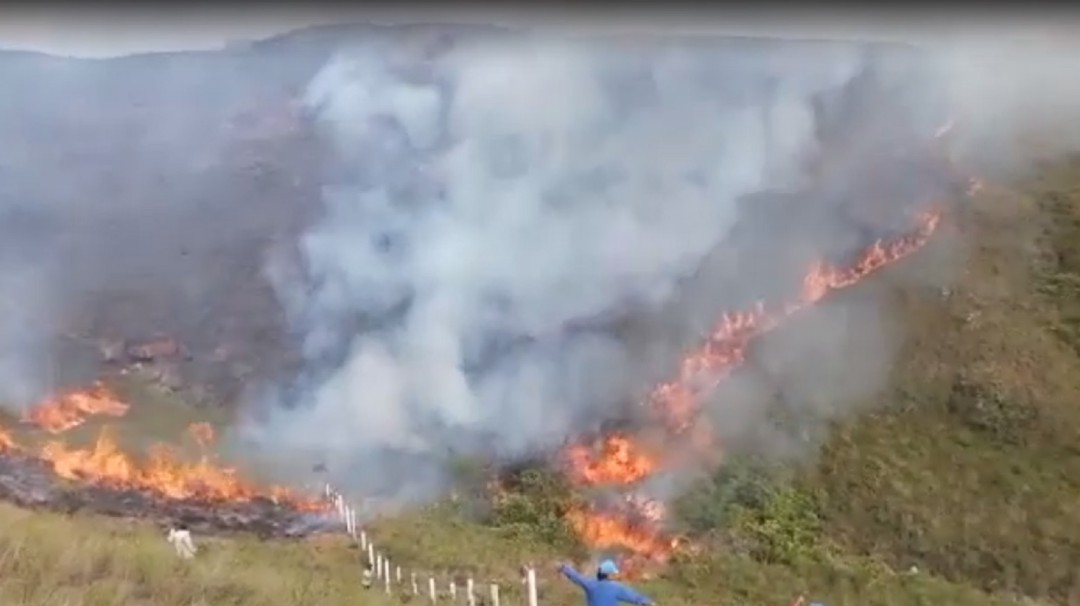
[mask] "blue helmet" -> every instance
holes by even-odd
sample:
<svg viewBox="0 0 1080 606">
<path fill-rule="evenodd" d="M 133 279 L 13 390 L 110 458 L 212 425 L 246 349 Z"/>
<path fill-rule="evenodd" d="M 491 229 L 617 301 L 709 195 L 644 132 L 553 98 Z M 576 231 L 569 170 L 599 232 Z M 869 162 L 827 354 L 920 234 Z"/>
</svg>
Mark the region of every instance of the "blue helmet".
<svg viewBox="0 0 1080 606">
<path fill-rule="evenodd" d="M 598 573 L 607 576 L 613 576 L 618 574 L 619 570 L 615 562 L 609 559 L 605 559 L 599 564 Z"/>
</svg>

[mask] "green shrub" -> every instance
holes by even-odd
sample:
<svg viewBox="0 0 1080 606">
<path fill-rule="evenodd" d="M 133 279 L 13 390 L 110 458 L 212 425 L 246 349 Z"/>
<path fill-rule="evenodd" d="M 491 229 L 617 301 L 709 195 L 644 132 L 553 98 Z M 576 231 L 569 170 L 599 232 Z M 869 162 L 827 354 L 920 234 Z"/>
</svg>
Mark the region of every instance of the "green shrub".
<svg viewBox="0 0 1080 606">
<path fill-rule="evenodd" d="M 734 460 L 723 466 L 709 478 L 688 490 L 675 504 L 675 514 L 679 523 L 690 533 L 702 534 L 726 528 L 734 512 L 739 508 L 764 508 L 769 497 L 772 480 L 763 466 L 748 460 Z"/>
<path fill-rule="evenodd" d="M 552 545 L 573 549 L 580 547 L 578 540 L 566 522 L 566 513 L 578 502 L 574 491 L 563 474 L 542 466 L 530 466 L 504 474 L 499 483 L 499 488 L 493 496 L 489 523 L 514 535 L 539 539 Z"/>
<path fill-rule="evenodd" d="M 722 467 L 708 480 L 693 488 L 677 501 L 675 512 L 682 525 L 691 533 L 712 533 L 720 536 L 732 547 L 741 547 L 757 560 L 770 563 L 793 563 L 817 553 L 821 529 L 818 502 L 812 495 L 787 482 L 783 470 L 754 460 L 735 460 Z"/>
<path fill-rule="evenodd" d="M 812 495 L 793 486 L 774 486 L 769 492 L 763 507 L 756 508 L 740 507 L 734 515 L 733 528 L 735 533 L 749 539 L 751 555 L 757 560 L 767 563 L 792 565 L 804 560 L 816 558 L 820 552 L 821 523 L 817 501 Z"/>
</svg>

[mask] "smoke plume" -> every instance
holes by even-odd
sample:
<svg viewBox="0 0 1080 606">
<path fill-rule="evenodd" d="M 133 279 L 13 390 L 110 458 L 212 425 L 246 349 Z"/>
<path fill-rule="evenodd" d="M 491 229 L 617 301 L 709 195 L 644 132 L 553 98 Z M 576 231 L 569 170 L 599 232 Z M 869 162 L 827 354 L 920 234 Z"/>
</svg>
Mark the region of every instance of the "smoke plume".
<svg viewBox="0 0 1080 606">
<path fill-rule="evenodd" d="M 343 483 L 365 492 L 423 499 L 443 487 L 448 459 L 470 454 L 507 459 L 550 451 L 573 436 L 634 415 L 636 401 L 723 312 L 796 285 L 809 259 L 823 255 L 837 262 L 874 239 L 907 228 L 912 204 L 934 197 L 943 180 L 913 152 L 951 114 L 958 122 L 952 140 L 970 159 L 1017 169 L 1030 157 L 1016 136 L 1036 132 L 1050 152 L 1076 149 L 1080 85 L 1070 49 L 1009 49 L 980 41 L 914 51 L 855 44 L 702 39 L 564 39 L 509 31 L 480 37 L 416 39 L 410 29 L 361 27 L 369 42 L 351 47 L 323 66 L 323 48 L 333 36 L 217 53 L 140 57 L 93 62 L 30 56 L 0 56 L 0 75 L 21 85 L 0 99 L 0 132 L 8 142 L 0 162 L 0 402 L 20 409 L 57 387 L 69 366 L 55 354 L 60 339 L 176 335 L 201 363 L 239 383 L 264 384 L 241 368 L 252 360 L 217 361 L 217 350 L 255 349 L 254 357 L 282 348 L 277 311 L 258 274 L 269 241 L 290 242 L 298 226 L 308 225 L 294 251 L 279 245 L 264 268 L 301 348 L 303 372 L 292 382 L 265 385 L 245 436 L 290 460 L 321 459 Z M 835 418 L 884 382 L 900 336 L 873 287 L 822 309 L 755 346 L 754 369 L 734 377 L 706 411 L 727 440 L 745 439 L 784 454 L 803 447 L 764 420 L 773 401 L 782 399 L 797 417 Z M 297 88 L 333 161 L 323 168 L 321 199 L 304 179 L 319 161 L 307 142 L 249 143 L 234 122 L 246 115 L 260 131 Z M 274 360 L 264 374 L 277 376 L 289 364 Z M 817 435 L 826 427 L 807 420 L 799 429 Z"/>
<path fill-rule="evenodd" d="M 438 488 L 448 453 L 511 457 L 548 450 L 606 416 L 644 389 L 634 353 L 609 325 L 629 311 L 660 310 L 738 223 L 740 198 L 763 190 L 801 187 L 808 159 L 818 150 L 813 99 L 846 83 L 859 71 L 861 58 L 852 48 L 830 47 L 811 54 L 783 49 L 725 52 L 680 47 L 601 45 L 549 38 L 467 43 L 435 59 L 370 43 L 343 53 L 321 71 L 308 88 L 306 102 L 339 156 L 324 190 L 325 214 L 300 242 L 301 272 L 278 258 L 269 270 L 300 334 L 309 371 L 287 401 L 251 430 L 279 448 L 305 450 L 330 461 L 340 480 L 360 489 L 418 498 Z"/>
</svg>

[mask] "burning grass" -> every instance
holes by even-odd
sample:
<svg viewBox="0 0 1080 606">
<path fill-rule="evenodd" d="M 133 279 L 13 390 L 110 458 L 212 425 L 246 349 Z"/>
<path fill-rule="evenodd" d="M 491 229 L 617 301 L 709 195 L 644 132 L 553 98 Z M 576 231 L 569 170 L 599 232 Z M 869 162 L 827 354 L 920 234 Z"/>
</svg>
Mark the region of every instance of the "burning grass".
<svg viewBox="0 0 1080 606">
<path fill-rule="evenodd" d="M 724 445 L 716 442 L 712 426 L 701 415 L 702 402 L 745 362 L 753 344 L 836 292 L 855 286 L 873 274 L 923 249 L 932 239 L 942 222 L 945 207 L 955 200 L 909 200 L 917 209 L 905 234 L 879 240 L 858 253 L 848 264 L 835 264 L 819 261 L 809 267 L 795 293 L 788 300 L 760 302 L 751 309 L 723 313 L 707 336 L 680 359 L 673 377 L 655 386 L 641 404 L 655 427 L 660 427 L 666 444 L 688 443 L 703 456 L 718 462 L 724 458 Z M 589 547 L 600 549 L 623 549 L 631 552 L 623 567 L 637 569 L 648 563 L 665 563 L 683 542 L 665 535 L 666 511 L 663 505 L 636 490 L 637 485 L 659 472 L 678 464 L 649 451 L 639 435 L 616 433 L 598 439 L 596 449 L 588 442 L 569 445 L 561 457 L 572 479 L 582 487 L 617 486 L 624 494 L 616 507 L 574 507 L 568 511 L 566 521 Z M 954 127 L 951 120 L 936 131 L 934 146 L 954 185 L 962 184 L 968 199 L 978 194 L 984 185 L 978 178 L 960 176 L 945 148 L 938 145 Z"/>
<path fill-rule="evenodd" d="M 658 571 L 662 578 L 644 586 L 665 602 L 685 603 L 782 604 L 794 592 L 807 589 L 827 603 L 892 604 L 943 603 L 1074 603 L 1080 594 L 1080 543 L 1075 532 L 1078 466 L 1075 445 L 1080 432 L 1077 341 L 1069 330 L 1079 296 L 1075 244 L 1080 241 L 1080 159 L 1046 172 L 1026 192 L 973 191 L 979 201 L 952 218 L 971 246 L 958 282 L 946 291 L 912 289 L 910 283 L 892 283 L 887 272 L 875 280 L 886 293 L 888 312 L 906 327 L 907 343 L 894 370 L 892 387 L 879 395 L 878 412 L 840 424 L 816 464 L 789 474 L 775 486 L 733 485 L 727 468 L 691 493 L 693 503 L 677 512 L 676 524 L 692 514 L 696 535 L 693 551 L 672 554 L 671 565 Z M 632 486 L 663 465 L 653 450 L 635 447 L 629 435 L 600 438 L 594 451 L 577 444 L 567 451 L 576 483 Z M 613 542 L 654 552 L 668 549 L 655 533 L 639 544 L 643 526 L 625 523 L 637 509 L 619 517 L 601 509 L 584 516 L 570 503 L 565 518 L 583 530 L 594 555 Z M 925 270 L 925 262 L 915 258 L 907 272 Z"/>
<path fill-rule="evenodd" d="M 891 240 L 879 240 L 858 255 L 849 266 L 836 266 L 817 262 L 807 271 L 797 295 L 779 306 L 760 303 L 752 310 L 724 314 L 702 344 L 688 352 L 680 362 L 676 377 L 655 387 L 643 404 L 665 430 L 669 442 L 693 436 L 697 446 L 709 451 L 722 451 L 722 446 L 711 439 L 711 431 L 700 419 L 701 401 L 746 360 L 748 350 L 755 340 L 779 327 L 790 318 L 821 301 L 834 291 L 854 286 L 875 272 L 918 251 L 930 241 L 942 218 L 940 210 L 932 209 L 919 213 L 910 232 Z M 681 543 L 677 538 L 665 536 L 662 528 L 667 516 L 662 504 L 633 491 L 633 486 L 663 468 L 661 459 L 645 451 L 636 436 L 613 434 L 600 439 L 600 448 L 592 450 L 585 443 L 568 446 L 562 457 L 572 479 L 582 486 L 612 485 L 630 488 L 617 507 L 573 507 L 567 513 L 567 521 L 584 543 L 594 548 L 627 550 L 633 555 L 622 563 L 624 568 L 639 569 L 650 562 L 663 563 L 669 560 Z"/>
<path fill-rule="evenodd" d="M 66 433 L 98 415 L 113 419 L 124 417 L 131 407 L 109 388 L 99 383 L 85 390 L 71 390 L 30 409 L 23 415 L 21 436 L 0 428 L 0 497 L 24 506 L 71 512 L 87 510 L 119 517 L 156 519 L 164 523 L 184 522 L 198 532 L 249 531 L 263 536 L 294 537 L 337 528 L 325 514 L 329 507 L 314 497 L 306 497 L 281 487 L 257 485 L 234 468 L 221 464 L 214 450 L 215 432 L 210 422 L 189 423 L 180 444 L 152 443 L 145 454 L 133 454 L 122 447 L 110 425 L 103 425 L 91 444 L 84 446 L 68 441 Z M 33 437 L 34 427 L 48 434 L 44 441 L 22 440 Z"/>
</svg>

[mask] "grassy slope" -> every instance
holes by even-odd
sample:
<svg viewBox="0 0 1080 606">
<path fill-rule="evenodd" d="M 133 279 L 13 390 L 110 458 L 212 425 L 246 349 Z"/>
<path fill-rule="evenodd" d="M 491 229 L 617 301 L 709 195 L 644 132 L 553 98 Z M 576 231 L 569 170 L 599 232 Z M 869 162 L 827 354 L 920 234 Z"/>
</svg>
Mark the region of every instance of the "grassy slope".
<svg viewBox="0 0 1080 606">
<path fill-rule="evenodd" d="M 690 558 L 642 587 L 664 604 L 785 604 L 801 590 L 831 605 L 946 604 L 982 606 L 1011 603 L 1013 596 L 1030 596 L 1028 604 L 1080 603 L 1080 422 L 1080 298 L 1080 162 L 1046 167 L 1022 195 L 990 191 L 960 223 L 975 243 L 949 296 L 897 286 L 890 300 L 907 331 L 906 349 L 894 371 L 894 388 L 880 395 L 877 411 L 838 426 L 813 469 L 803 471 L 774 508 L 737 518 L 727 537 L 740 535 L 811 544 L 799 557 L 777 560 L 746 549 L 724 548 Z M 0 505 L 0 602 L 7 604 L 356 604 L 385 602 L 384 597 L 358 590 L 356 553 L 337 543 L 258 544 L 248 539 L 220 540 L 194 563 L 176 562 L 156 529 L 137 524 L 31 513 Z M 472 524 L 438 508 L 380 522 L 374 532 L 393 559 L 444 573 L 456 571 L 503 582 L 504 603 L 522 603 L 516 565 L 531 560 L 542 566 L 542 603 L 567 605 L 580 599 L 546 567 L 563 554 L 541 542 Z M 906 272 L 935 263 L 932 249 L 910 260 Z M 80 593 L 90 580 L 101 580 L 94 590 Z M 918 575 L 900 572 L 918 565 Z"/>
<path fill-rule="evenodd" d="M 733 532 L 762 535 L 781 527 L 777 541 L 810 537 L 809 554 L 786 563 L 767 563 L 740 549 L 719 549 L 674 568 L 665 578 L 643 585 L 663 603 L 783 604 L 801 590 L 830 604 L 995 604 L 1026 597 L 1029 603 L 1076 603 L 1080 598 L 1080 451 L 1080 380 L 1080 273 L 1080 160 L 1047 169 L 1021 192 L 989 191 L 955 224 L 967 237 L 940 240 L 971 243 L 950 293 L 910 287 L 911 280 L 891 280 L 899 274 L 931 270 L 938 257 L 932 247 L 878 280 L 895 282 L 890 310 L 905 328 L 907 342 L 893 373 L 893 388 L 880 395 L 877 410 L 837 427 L 817 464 L 797 477 L 793 501 L 808 511 L 792 516 L 781 504 Z M 485 561 L 495 571 L 511 552 L 511 546 L 475 548 L 476 530 L 457 525 L 433 530 L 431 518 L 385 523 L 392 550 L 445 567 L 455 561 Z M 416 546 L 425 540 L 433 545 L 422 553 Z M 533 551 L 535 559 L 555 555 Z M 917 565 L 919 574 L 903 573 Z"/>
<path fill-rule="evenodd" d="M 166 606 L 229 605 L 363 604 L 371 602 L 357 584 L 357 554 L 339 540 L 278 544 L 245 539 L 200 542 L 204 552 L 193 562 L 180 561 L 169 550 L 162 533 L 146 524 L 28 512 L 0 503 L 0 603 L 12 606 L 78 605 L 93 606 L 142 605 Z"/>
</svg>

